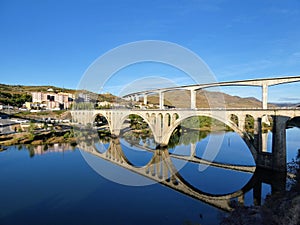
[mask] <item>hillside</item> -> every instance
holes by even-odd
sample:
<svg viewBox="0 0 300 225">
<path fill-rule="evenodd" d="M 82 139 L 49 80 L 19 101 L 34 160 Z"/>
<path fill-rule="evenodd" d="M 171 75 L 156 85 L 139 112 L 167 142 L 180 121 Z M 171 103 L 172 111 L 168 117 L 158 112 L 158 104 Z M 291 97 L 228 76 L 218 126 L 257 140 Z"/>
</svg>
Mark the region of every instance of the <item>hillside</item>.
<svg viewBox="0 0 300 225">
<path fill-rule="evenodd" d="M 33 92 L 38 91 L 45 92 L 49 89 L 53 89 L 56 92 L 65 92 L 74 94 L 76 91 L 77 90 L 63 88 L 47 85 L 38 86 L 34 86 L 16 85 L 12 85 L 0 84 L 0 92 L 7 92 L 13 94 L 21 94 Z"/>
<path fill-rule="evenodd" d="M 233 96 L 223 93 L 219 92 L 201 91 L 197 91 L 196 99 L 197 103 L 196 108 L 222 108 L 224 105 L 228 108 L 257 108 L 261 107 L 261 102 L 253 97 L 243 98 L 237 96 Z M 0 103 L 4 104 L 8 104 L 12 106 L 16 106 L 20 107 L 23 103 L 27 101 L 31 101 L 31 92 L 36 91 L 46 92 L 50 88 L 55 92 L 65 92 L 75 94 L 79 90 L 72 89 L 68 89 L 52 86 L 32 86 L 14 85 L 10 85 L 0 84 Z M 185 90 L 175 90 L 177 91 L 167 92 L 164 95 L 164 101 L 165 105 L 170 106 L 174 106 L 180 108 L 190 108 L 190 92 Z M 109 93 L 104 94 L 100 94 L 90 93 L 94 95 L 97 101 L 119 102 L 120 103 L 124 101 Z M 148 103 L 153 104 L 159 104 L 158 95 L 154 95 L 152 96 L 148 96 Z M 274 107 L 276 104 L 269 104 L 269 107 Z M 142 98 L 139 99 L 142 101 Z M 88 91 L 81 91 L 84 92 Z"/>
<path fill-rule="evenodd" d="M 64 92 L 68 93 L 75 94 L 79 92 L 89 93 L 95 97 L 94 99 L 98 101 L 104 101 L 113 102 L 117 100 L 117 97 L 109 93 L 103 94 L 97 94 L 85 91 L 72 89 L 68 89 L 59 87 L 46 85 L 42 86 L 34 86 L 16 85 L 12 85 L 0 84 L 0 104 L 8 105 L 13 106 L 20 107 L 26 102 L 31 102 L 32 100 L 31 96 L 31 92 L 47 92 L 48 89 L 52 89 L 56 93 L 60 92 Z"/>
<path fill-rule="evenodd" d="M 218 92 L 198 91 L 196 97 L 196 108 L 220 108 L 224 107 L 224 105 L 228 108 L 260 108 L 262 102 L 252 97 L 246 98 L 242 98 L 238 96 L 232 96 L 224 93 Z M 174 106 L 180 108 L 190 108 L 190 95 L 189 91 L 180 91 L 176 90 L 178 91 L 166 92 L 164 95 L 165 99 L 164 104 L 170 106 Z M 158 96 L 147 96 L 148 103 L 158 104 Z M 274 107 L 274 104 L 269 104 L 268 107 Z"/>
</svg>

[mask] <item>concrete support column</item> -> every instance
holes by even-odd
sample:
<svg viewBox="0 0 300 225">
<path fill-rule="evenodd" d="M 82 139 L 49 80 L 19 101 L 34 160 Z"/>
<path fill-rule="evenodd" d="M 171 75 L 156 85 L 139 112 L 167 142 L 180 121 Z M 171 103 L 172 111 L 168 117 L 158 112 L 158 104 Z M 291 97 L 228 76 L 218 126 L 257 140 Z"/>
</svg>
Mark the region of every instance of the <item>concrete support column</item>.
<svg viewBox="0 0 300 225">
<path fill-rule="evenodd" d="M 244 132 L 245 130 L 245 118 L 243 117 L 239 117 L 238 120 L 238 126 L 240 130 Z"/>
<path fill-rule="evenodd" d="M 272 145 L 273 165 L 273 169 L 279 171 L 285 172 L 287 170 L 286 165 L 287 167 L 286 156 L 286 123 L 289 119 L 289 117 L 281 116 L 272 116 L 273 118 L 273 128 L 272 133 L 273 131 Z"/>
<path fill-rule="evenodd" d="M 162 134 L 162 123 L 163 117 L 162 119 L 161 115 L 156 115 L 156 120 L 155 129 L 154 133 L 155 132 L 158 139 L 159 140 L 155 140 L 160 144 L 161 144 Z"/>
<path fill-rule="evenodd" d="M 164 109 L 164 94 L 161 90 L 159 93 L 159 107 L 160 109 Z"/>
<path fill-rule="evenodd" d="M 263 84 L 262 89 L 262 107 L 263 109 L 267 109 L 268 99 L 268 86 L 267 84 Z"/>
<path fill-rule="evenodd" d="M 135 101 L 137 101 L 138 103 L 139 99 L 139 95 L 135 95 Z"/>
<path fill-rule="evenodd" d="M 190 91 L 191 105 L 191 109 L 196 109 L 196 90 L 191 89 Z"/>
<path fill-rule="evenodd" d="M 147 105 L 147 96 L 148 95 L 144 94 L 143 99 L 144 105 Z"/>
<path fill-rule="evenodd" d="M 254 146 L 258 152 L 261 152 L 262 146 L 262 127 L 261 118 L 255 118 L 254 121 Z"/>
</svg>

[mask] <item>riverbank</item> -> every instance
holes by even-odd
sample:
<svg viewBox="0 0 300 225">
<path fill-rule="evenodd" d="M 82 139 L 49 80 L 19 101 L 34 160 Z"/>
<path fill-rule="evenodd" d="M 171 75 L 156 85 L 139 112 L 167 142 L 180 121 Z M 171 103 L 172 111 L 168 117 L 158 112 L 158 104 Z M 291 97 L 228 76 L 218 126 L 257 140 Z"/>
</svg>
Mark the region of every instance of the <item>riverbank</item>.
<svg viewBox="0 0 300 225">
<path fill-rule="evenodd" d="M 49 131 L 27 132 L 23 132 L 7 134 L 4 134 L 0 136 L 0 145 L 4 146 L 8 146 L 22 144 L 26 144 L 39 145 L 44 144 L 65 143 L 76 143 L 76 139 L 73 134 L 72 136 L 72 131 L 70 130 L 67 130 L 63 131 Z"/>
<path fill-rule="evenodd" d="M 223 225 L 241 224 L 254 225 L 260 224 L 264 225 L 275 224 L 281 225 L 282 224 L 296 225 L 300 224 L 300 150 L 299 148 L 297 158 L 290 163 L 288 167 L 288 171 L 295 174 L 294 178 L 288 178 L 288 182 L 290 186 L 289 190 L 282 192 L 275 193 L 266 197 L 264 205 L 258 206 L 250 206 L 250 207 L 239 205 L 236 203 L 234 203 L 234 210 L 226 217 L 224 217 L 220 224 Z"/>
</svg>

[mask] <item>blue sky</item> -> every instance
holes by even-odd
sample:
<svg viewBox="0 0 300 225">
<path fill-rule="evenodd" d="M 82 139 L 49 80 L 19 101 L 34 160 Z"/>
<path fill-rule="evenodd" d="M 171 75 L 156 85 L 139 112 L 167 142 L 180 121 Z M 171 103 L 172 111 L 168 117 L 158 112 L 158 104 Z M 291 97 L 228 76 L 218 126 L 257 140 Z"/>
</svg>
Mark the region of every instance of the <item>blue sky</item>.
<svg viewBox="0 0 300 225">
<path fill-rule="evenodd" d="M 178 1 L 154 0 L 150 1 L 136 0 L 112 0 L 108 1 L 84 0 L 73 1 L 69 0 L 25 0 L 0 0 L 0 69 L 1 83 L 12 84 L 41 85 L 53 85 L 71 88 L 76 88 L 85 71 L 93 61 L 110 50 L 126 43 L 143 40 L 160 40 L 172 42 L 187 48 L 194 52 L 202 58 L 214 73 L 217 81 L 224 81 L 294 75 L 300 75 L 300 1 L 292 0 L 182 0 Z M 163 73 L 176 79 L 176 84 L 186 84 L 190 81 L 179 79 L 182 74 L 164 66 L 160 69 L 157 67 L 143 71 L 141 67 L 124 70 L 107 84 L 105 89 L 119 94 L 120 90 L 113 90 L 113 86 L 117 85 L 121 86 L 134 81 L 133 73 L 138 73 L 142 76 L 159 76 Z M 274 87 L 269 91 L 275 95 L 269 97 L 269 101 L 278 101 L 290 98 L 300 102 L 299 93 L 299 85 L 286 85 L 281 88 Z M 230 89 L 231 94 L 250 95 L 259 96 L 259 90 L 247 91 Z M 168 74 L 169 70 L 173 75 Z"/>
</svg>

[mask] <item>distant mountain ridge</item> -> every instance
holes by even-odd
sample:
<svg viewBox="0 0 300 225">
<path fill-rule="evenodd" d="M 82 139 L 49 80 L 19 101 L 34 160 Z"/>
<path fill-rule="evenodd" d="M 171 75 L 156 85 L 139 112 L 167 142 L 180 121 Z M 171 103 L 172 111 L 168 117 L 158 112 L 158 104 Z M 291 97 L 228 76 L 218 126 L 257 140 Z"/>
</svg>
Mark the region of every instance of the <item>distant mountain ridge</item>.
<svg viewBox="0 0 300 225">
<path fill-rule="evenodd" d="M 49 89 L 52 89 L 56 92 L 65 92 L 74 94 L 77 91 L 73 89 L 62 88 L 50 85 L 31 86 L 27 85 L 14 85 L 0 84 L 0 91 L 3 92 L 8 92 L 12 94 L 18 94 L 34 92 L 36 91 L 41 92 L 45 92 Z"/>
<path fill-rule="evenodd" d="M 224 93 L 218 92 L 206 91 L 200 90 L 202 91 L 197 91 L 196 98 L 196 107 L 199 108 L 225 108 L 223 107 L 230 108 L 262 108 L 262 102 L 254 97 L 249 97 L 243 98 L 238 96 L 234 96 Z M 191 104 L 190 96 L 190 92 L 183 90 L 184 91 L 175 90 L 177 91 L 167 92 L 164 95 L 164 101 L 165 105 L 170 106 L 181 108 L 189 108 Z M 154 104 L 158 104 L 158 96 L 148 96 L 148 102 Z M 276 106 L 273 104 L 268 104 L 268 105 L 271 108 Z"/>
</svg>

